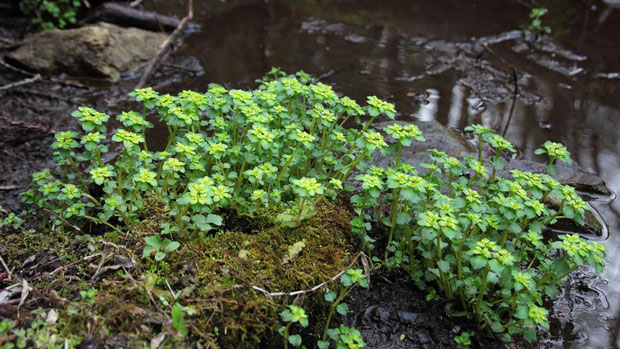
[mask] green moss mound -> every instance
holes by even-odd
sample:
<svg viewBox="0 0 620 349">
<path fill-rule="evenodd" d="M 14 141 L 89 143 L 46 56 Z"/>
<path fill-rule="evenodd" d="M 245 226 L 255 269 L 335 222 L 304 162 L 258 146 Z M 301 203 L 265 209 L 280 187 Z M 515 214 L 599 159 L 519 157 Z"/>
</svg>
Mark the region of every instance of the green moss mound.
<svg viewBox="0 0 620 349">
<path fill-rule="evenodd" d="M 33 285 L 43 293 L 56 295 L 58 299 L 65 299 L 54 304 L 48 299 L 42 299 L 31 307 L 57 308 L 62 322 L 58 337 L 75 336 L 76 331 L 98 342 L 142 346 L 164 332 L 165 345 L 180 345 L 198 342 L 211 347 L 236 347 L 253 348 L 261 345 L 269 347 L 277 346 L 282 342 L 277 330 L 281 324 L 278 314 L 286 304 L 301 304 L 318 318 L 324 314 L 322 295 L 308 294 L 300 297 L 270 296 L 263 292 L 289 292 L 308 289 L 334 277 L 337 273 L 347 268 L 353 260 L 353 240 L 350 234 L 351 213 L 344 203 L 323 200 L 317 205 L 316 215 L 294 229 L 263 225 L 250 220 L 255 225 L 245 233 L 226 231 L 206 238 L 183 242 L 182 247 L 158 263 L 150 258 L 139 258 L 144 246 L 143 237 L 158 233 L 160 224 L 170 218 L 164 205 L 151 201 L 144 211 L 144 222 L 127 236 L 110 233 L 90 241 L 69 243 L 60 233 L 49 235 L 44 239 L 48 249 L 47 259 L 60 258 L 62 266 L 80 259 L 65 250 L 69 248 L 86 249 L 90 246 L 99 246 L 92 253 L 103 252 L 109 262 L 102 265 L 114 265 L 113 257 L 124 255 L 135 263 L 132 268 L 118 268 L 104 273 L 93 280 L 93 276 L 101 267 L 99 257 L 74 265 L 51 277 L 42 277 Z M 41 245 L 37 243 L 40 233 L 26 239 L 22 233 L 19 238 L 7 239 L 8 256 L 17 263 L 31 253 L 41 259 Z M 185 307 L 185 319 L 188 332 L 184 338 L 173 328 L 169 310 L 175 302 Z M 88 304 L 79 293 L 90 288 L 97 290 L 92 304 Z M 26 324 L 30 312 L 22 314 L 22 325 Z M 328 287 L 338 287 L 335 282 Z M 98 322 L 92 327 L 94 318 Z M 113 244 L 118 248 L 108 248 Z"/>
</svg>

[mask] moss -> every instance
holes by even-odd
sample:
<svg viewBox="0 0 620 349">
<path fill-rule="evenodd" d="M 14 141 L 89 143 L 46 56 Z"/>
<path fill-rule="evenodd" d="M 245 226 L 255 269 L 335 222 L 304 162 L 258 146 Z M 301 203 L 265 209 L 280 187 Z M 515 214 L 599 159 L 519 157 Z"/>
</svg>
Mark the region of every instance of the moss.
<svg viewBox="0 0 620 349">
<path fill-rule="evenodd" d="M 276 332 L 280 325 L 279 312 L 293 301 L 315 316 L 314 323 L 325 312 L 322 294 L 311 295 L 294 300 L 289 297 L 270 297 L 251 288 L 254 285 L 270 292 L 289 292 L 310 288 L 330 278 L 348 266 L 352 260 L 353 242 L 349 232 L 350 212 L 342 202 L 333 203 L 325 200 L 318 205 L 316 215 L 295 228 L 268 226 L 266 222 L 247 219 L 236 221 L 232 213 L 224 213 L 226 226 L 230 228 L 243 228 L 244 232 L 226 230 L 203 239 L 182 240 L 180 236 L 174 238 L 182 242 L 181 248 L 159 262 L 140 258 L 144 244 L 144 237 L 160 233 L 160 225 L 170 219 L 166 206 L 151 199 L 140 213 L 144 220 L 126 236 L 112 232 L 103 233 L 102 239 L 128 248 L 132 253 L 136 263 L 130 274 L 109 272 L 95 284 L 88 282 L 95 270 L 87 264 L 97 265 L 99 260 L 78 264 L 49 279 L 44 278 L 37 281 L 36 287 L 64 298 L 86 310 L 76 312 L 72 305 L 45 304 L 49 307 L 58 307 L 64 326 L 58 330 L 64 333 L 85 333 L 85 324 L 92 326 L 95 317 L 98 328 L 96 335 L 101 340 L 123 334 L 133 346 L 140 346 L 163 331 L 174 335 L 170 317 L 171 306 L 176 302 L 194 309 L 196 314 L 185 316 L 189 332 L 188 337 L 168 336 L 167 345 L 198 342 L 215 347 L 238 347 L 253 348 L 260 344 L 280 343 L 281 338 Z M 6 242 L 9 258 L 24 259 L 34 253 L 53 255 L 61 260 L 63 265 L 95 252 L 85 250 L 86 244 L 70 240 L 68 235 L 53 232 L 49 235 L 37 234 L 7 235 Z M 94 304 L 90 305 L 82 301 L 78 291 L 92 288 L 97 290 Z M 302 241 L 303 248 L 290 256 L 289 247 Z"/>
</svg>

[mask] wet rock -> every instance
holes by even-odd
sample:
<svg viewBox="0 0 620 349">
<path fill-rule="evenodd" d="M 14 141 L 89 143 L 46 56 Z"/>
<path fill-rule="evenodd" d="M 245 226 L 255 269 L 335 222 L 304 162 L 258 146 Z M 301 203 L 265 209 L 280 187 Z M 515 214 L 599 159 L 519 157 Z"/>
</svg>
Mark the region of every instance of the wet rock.
<svg viewBox="0 0 620 349">
<path fill-rule="evenodd" d="M 420 318 L 420 314 L 413 312 L 399 311 L 397 312 L 399 320 L 404 323 L 414 324 L 418 321 L 420 321 L 419 318 Z"/>
<path fill-rule="evenodd" d="M 450 156 L 462 158 L 469 156 L 476 157 L 477 154 L 459 132 L 442 125 L 438 121 L 416 122 L 426 140 L 422 143 L 414 141 L 410 147 L 403 149 L 402 159 L 414 165 L 429 161 L 430 155 L 427 150 L 433 148 L 444 152 Z M 554 176 L 560 183 L 572 186 L 579 190 L 590 193 L 606 195 L 612 195 L 602 178 L 586 171 L 575 164 L 569 165 L 558 161 L 558 171 Z M 546 164 L 524 159 L 511 159 L 505 161 L 505 167 L 503 171 L 499 171 L 498 175 L 504 177 L 510 176 L 508 171 L 514 169 L 536 173 L 544 172 Z M 380 156 L 376 158 L 378 165 L 385 166 L 389 164 L 389 157 Z M 376 124 L 376 129 L 382 129 L 393 122 L 385 122 Z M 389 143 L 394 141 L 389 135 L 386 139 Z M 407 122 L 398 122 L 404 124 Z"/>
<path fill-rule="evenodd" d="M 451 156 L 462 158 L 468 156 L 474 156 L 473 148 L 461 137 L 457 131 L 448 128 L 436 121 L 428 121 L 426 122 L 417 122 L 415 123 L 422 132 L 426 141 L 422 143 L 414 141 L 410 147 L 403 149 L 402 160 L 414 165 L 424 162 L 430 161 L 430 154 L 427 150 L 432 148 L 442 151 Z M 380 166 L 387 166 L 391 158 L 379 155 L 376 159 Z M 382 129 L 395 122 L 384 122 L 374 124 L 376 129 Z M 393 138 L 386 135 L 386 141 L 390 143 L 395 143 Z M 410 122 L 396 122 L 405 125 Z"/>
<path fill-rule="evenodd" d="M 585 171 L 575 164 L 569 165 L 562 162 L 557 162 L 558 171 L 554 176 L 556 180 L 563 184 L 572 186 L 579 190 L 591 193 L 606 195 L 612 195 L 602 178 L 594 174 Z M 507 170 L 516 169 L 522 171 L 527 171 L 535 173 L 540 173 L 545 171 L 546 165 L 534 161 L 521 159 L 519 160 L 514 159 L 505 162 L 505 169 L 499 174 L 503 176 L 508 176 Z"/>
<path fill-rule="evenodd" d="M 69 30 L 56 30 L 39 33 L 29 36 L 20 42 L 18 48 L 8 54 L 8 58 L 22 66 L 34 71 L 46 74 L 56 74 L 63 73 L 73 76 L 106 78 L 114 81 L 120 78 L 121 73 L 135 70 L 142 64 L 154 56 L 160 44 L 166 39 L 165 35 L 134 28 L 122 28 L 112 24 L 104 23 Z"/>
</svg>

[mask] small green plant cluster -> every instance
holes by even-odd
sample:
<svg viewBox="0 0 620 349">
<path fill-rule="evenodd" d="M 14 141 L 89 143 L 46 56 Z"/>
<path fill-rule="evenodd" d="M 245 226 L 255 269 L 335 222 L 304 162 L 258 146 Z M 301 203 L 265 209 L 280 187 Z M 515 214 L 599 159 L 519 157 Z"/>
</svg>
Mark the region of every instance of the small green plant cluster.
<svg viewBox="0 0 620 349">
<path fill-rule="evenodd" d="M 43 30 L 64 29 L 68 24 L 72 24 L 76 23 L 77 10 L 81 7 L 81 0 L 20 0 L 20 8 L 22 12 L 28 16 L 32 17 L 32 22 L 37 25 Z"/>
<path fill-rule="evenodd" d="M 367 280 L 362 269 L 347 269 L 340 278 L 340 283 L 343 286 L 338 293 L 332 290 L 328 290 L 324 295 L 325 301 L 331 304 L 329 310 L 325 323 L 324 330 L 321 338 L 317 343 L 317 347 L 321 349 L 326 349 L 330 347 L 328 337 L 334 342 L 336 349 L 360 349 L 365 347 L 365 343 L 360 332 L 356 329 L 341 324 L 338 328 L 330 328 L 331 321 L 336 311 L 343 316 L 347 315 L 349 311 L 348 304 L 342 301 L 352 288 L 358 285 L 362 287 L 367 287 Z M 293 335 L 289 334 L 290 327 L 295 323 L 299 323 L 304 328 L 308 326 L 308 318 L 303 308 L 293 305 L 291 305 L 280 314 L 281 318 L 286 324 L 279 329 L 279 333 L 283 336 L 285 349 L 290 344 L 295 347 L 299 347 L 303 344 L 301 336 L 297 334 Z"/>
<path fill-rule="evenodd" d="M 26 232 L 23 226 L 24 220 L 20 215 L 13 213 L 15 212 L 10 212 L 6 210 L 0 205 L 0 233 L 8 229 L 19 230 Z"/>
<path fill-rule="evenodd" d="M 7 319 L 3 319 L 0 323 L 0 349 L 31 348 L 73 348 L 78 346 L 84 338 L 71 334 L 61 333 L 64 324 L 61 319 L 58 319 L 54 309 L 47 313 L 40 308 L 32 312 L 33 318 L 26 326 L 17 326 L 13 320 Z"/>
<path fill-rule="evenodd" d="M 542 17 L 546 15 L 548 11 L 547 8 L 533 8 L 529 14 L 530 22 L 526 28 L 526 30 L 536 41 L 543 36 L 551 33 L 551 28 L 548 26 L 543 24 Z"/>
<path fill-rule="evenodd" d="M 514 152 L 514 147 L 502 137 L 479 125 L 465 128 L 477 137 L 479 147 L 478 158 L 467 158 L 462 161 L 434 149 L 430 150 L 430 162 L 420 164 L 418 169 L 396 158 L 392 168 L 370 167 L 356 178 L 362 181 L 362 193 L 351 198 L 358 215 L 352 223 L 358 233 L 365 234 L 372 221 L 386 232 L 388 238 L 387 265 L 404 265 L 418 286 L 449 302 L 448 311 L 453 314 L 467 315 L 477 320 L 481 328 L 489 329 L 508 340 L 515 335 L 523 335 L 529 342 L 535 339 L 537 325 L 548 328 L 547 310 L 542 307 L 544 296 L 556 296 L 558 284 L 569 274 L 584 264 L 593 265 L 597 273 L 604 269 L 605 247 L 595 242 L 589 242 L 576 235 L 559 235 L 559 241 L 546 242 L 542 234 L 545 228 L 563 217 L 583 225 L 587 205 L 570 186 L 562 185 L 548 174 L 536 174 L 512 170 L 510 178 L 501 178 L 496 175 L 504 167 L 503 151 Z M 556 159 L 568 161 L 568 152 L 560 144 L 547 142 L 539 152 L 548 154 L 550 159 L 548 169 L 554 170 Z M 494 150 L 496 155 L 488 161 L 482 159 L 482 146 L 484 142 Z M 559 207 L 553 208 L 546 206 L 543 201 L 551 195 L 558 199 Z M 388 212 L 381 207 L 392 207 Z"/>
</svg>

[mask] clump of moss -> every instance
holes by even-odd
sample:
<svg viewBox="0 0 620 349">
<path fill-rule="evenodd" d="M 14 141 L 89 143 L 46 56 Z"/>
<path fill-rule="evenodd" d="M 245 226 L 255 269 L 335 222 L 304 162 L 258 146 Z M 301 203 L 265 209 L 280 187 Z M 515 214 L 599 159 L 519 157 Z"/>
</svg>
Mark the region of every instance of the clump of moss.
<svg viewBox="0 0 620 349">
<path fill-rule="evenodd" d="M 350 231 L 351 213 L 343 203 L 322 200 L 317 207 L 316 215 L 294 228 L 271 226 L 258 222 L 244 232 L 225 230 L 211 236 L 184 241 L 181 248 L 158 262 L 150 258 L 139 258 L 144 247 L 144 237 L 160 233 L 162 223 L 170 219 L 166 206 L 154 200 L 145 205 L 142 223 L 126 236 L 110 232 L 96 238 L 87 245 L 101 246 L 96 240 L 106 240 L 128 249 L 122 251 L 135 259 L 134 268 L 109 272 L 96 280 L 90 280 L 100 260 L 76 264 L 51 278 L 41 278 L 36 287 L 68 300 L 55 304 L 46 303 L 46 307 L 56 307 L 65 327 L 61 332 L 75 330 L 77 323 L 92 323 L 95 318 L 98 328 L 92 336 L 104 342 L 123 336 L 132 345 L 141 345 L 162 332 L 169 332 L 168 343 L 199 342 L 216 347 L 255 347 L 260 344 L 279 343 L 281 339 L 275 330 L 280 326 L 278 313 L 288 304 L 294 302 L 303 306 L 318 317 L 324 312 L 322 294 L 296 299 L 289 297 L 270 297 L 252 286 L 271 292 L 289 292 L 308 289 L 329 279 L 352 263 L 353 240 Z M 66 256 L 61 263 L 68 264 L 81 258 L 69 250 L 76 246 L 54 232 L 44 237 L 37 233 L 31 238 L 8 238 L 7 245 L 14 251 L 20 250 L 23 254 L 43 252 L 43 243 L 53 247 L 57 254 Z M 195 311 L 184 315 L 189 334 L 184 338 L 177 336 L 170 318 L 170 308 L 176 302 Z M 93 304 L 87 304 L 79 297 L 79 291 L 94 287 L 96 294 Z M 118 250 L 103 252 L 109 255 L 122 252 Z M 227 225 L 235 227 L 232 217 Z M 75 311 L 77 305 L 84 311 Z"/>
</svg>

